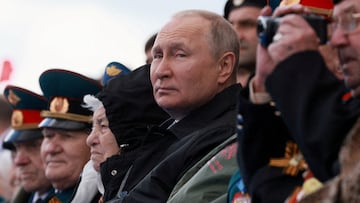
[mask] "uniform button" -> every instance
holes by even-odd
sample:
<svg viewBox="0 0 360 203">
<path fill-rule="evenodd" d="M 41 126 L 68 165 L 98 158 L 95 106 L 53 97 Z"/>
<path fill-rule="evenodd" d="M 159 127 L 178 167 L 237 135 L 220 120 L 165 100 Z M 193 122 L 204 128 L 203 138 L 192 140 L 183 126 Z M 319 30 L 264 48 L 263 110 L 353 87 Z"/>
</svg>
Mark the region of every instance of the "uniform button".
<svg viewBox="0 0 360 203">
<path fill-rule="evenodd" d="M 111 173 L 112 177 L 113 176 L 117 175 L 117 170 L 112 170 Z"/>
<path fill-rule="evenodd" d="M 270 103 L 270 107 L 271 106 L 275 107 L 276 105 L 277 104 L 273 101 L 271 101 Z"/>
<path fill-rule="evenodd" d="M 276 111 L 273 113 L 277 116 L 280 116 L 281 114 L 281 112 L 280 111 Z"/>
</svg>

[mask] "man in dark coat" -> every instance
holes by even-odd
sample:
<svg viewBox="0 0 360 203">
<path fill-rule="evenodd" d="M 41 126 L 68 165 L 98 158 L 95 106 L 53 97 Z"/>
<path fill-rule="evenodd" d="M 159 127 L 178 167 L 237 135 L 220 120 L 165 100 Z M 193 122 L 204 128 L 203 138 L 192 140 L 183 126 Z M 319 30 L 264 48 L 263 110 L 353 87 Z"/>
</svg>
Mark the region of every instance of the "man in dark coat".
<svg viewBox="0 0 360 203">
<path fill-rule="evenodd" d="M 338 173 L 337 160 L 338 153 L 345 136 L 358 117 L 359 113 L 359 101 L 356 99 L 345 100 L 350 87 L 352 96 L 357 97 L 357 87 L 355 82 L 358 78 L 359 67 L 352 65 L 350 67 L 344 57 L 350 57 L 347 50 L 356 50 L 349 41 L 345 49 L 342 41 L 339 43 L 338 35 L 334 35 L 331 39 L 331 43 L 338 47 L 342 62 L 346 67 L 344 72 L 345 78 L 345 84 L 334 76 L 327 68 L 323 59 L 318 51 L 317 37 L 313 30 L 300 16 L 294 15 L 286 15 L 282 24 L 286 25 L 294 22 L 294 18 L 299 19 L 302 23 L 297 24 L 291 31 L 295 30 L 302 31 L 301 39 L 294 37 L 288 37 L 282 33 L 281 39 L 273 43 L 266 49 L 262 48 L 259 55 L 260 61 L 258 74 L 254 78 L 254 83 L 255 91 L 267 90 L 271 95 L 282 115 L 284 120 L 299 146 L 315 176 L 322 181 L 326 181 Z M 277 14 L 282 14 L 289 11 L 284 8 L 280 8 Z M 283 26 L 285 30 L 284 32 L 280 26 L 281 33 L 288 31 L 286 26 Z M 300 7 L 292 8 L 293 9 L 305 9 Z M 294 46 L 298 43 L 303 46 Z M 351 38 L 353 34 L 348 35 Z"/>
<path fill-rule="evenodd" d="M 345 79 L 345 83 L 337 79 L 328 69 L 322 57 L 318 51 L 318 38 L 312 28 L 298 15 L 285 15 L 281 22 L 276 35 L 275 41 L 266 48 L 260 47 L 258 52 L 257 71 L 254 77 L 253 87 L 255 92 L 269 92 L 281 114 L 284 121 L 296 142 L 315 177 L 324 182 L 332 178 L 339 173 L 338 153 L 347 134 L 359 116 L 360 104 L 358 99 L 359 91 L 359 76 L 360 69 L 358 55 L 360 47 L 357 42 L 359 25 L 354 11 L 348 16 L 346 8 L 359 7 L 358 1 L 344 1 L 342 8 L 336 6 L 334 14 L 336 18 L 334 26 L 335 30 L 330 41 L 332 45 L 338 48 Z M 291 12 L 300 13 L 304 12 L 304 7 L 298 6 L 278 8 L 274 15 L 279 16 Z M 268 14 L 270 10 L 263 10 L 263 14 Z"/>
<path fill-rule="evenodd" d="M 153 92 L 156 101 L 172 118 L 160 126 L 169 129 L 175 136 L 177 140 L 165 152 L 166 157 L 127 195 L 123 198 L 123 202 L 166 202 L 173 188 L 182 175 L 205 155 L 235 133 L 236 129 L 237 101 L 237 96 L 240 85 L 236 84 L 236 71 L 239 55 L 239 43 L 235 32 L 222 16 L 206 11 L 186 11 L 176 14 L 158 33 L 152 52 L 154 59 L 151 66 L 150 76 L 153 87 Z"/>
</svg>

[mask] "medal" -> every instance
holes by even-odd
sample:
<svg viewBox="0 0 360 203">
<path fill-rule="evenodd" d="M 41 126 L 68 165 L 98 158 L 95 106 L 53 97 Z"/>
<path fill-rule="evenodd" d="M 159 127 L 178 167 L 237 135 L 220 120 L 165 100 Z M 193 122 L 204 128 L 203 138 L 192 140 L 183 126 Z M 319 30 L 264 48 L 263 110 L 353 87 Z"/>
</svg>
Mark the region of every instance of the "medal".
<svg viewBox="0 0 360 203">
<path fill-rule="evenodd" d="M 235 194 L 233 199 L 232 203 L 251 203 L 251 199 L 249 194 L 247 193 L 239 192 Z"/>
</svg>

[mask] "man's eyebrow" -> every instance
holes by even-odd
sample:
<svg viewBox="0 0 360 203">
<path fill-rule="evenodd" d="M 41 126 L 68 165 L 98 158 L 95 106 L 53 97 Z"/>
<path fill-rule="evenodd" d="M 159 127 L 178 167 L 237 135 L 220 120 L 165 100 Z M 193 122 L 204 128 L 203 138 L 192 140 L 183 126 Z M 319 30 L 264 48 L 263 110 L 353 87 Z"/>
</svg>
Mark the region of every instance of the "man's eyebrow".
<svg viewBox="0 0 360 203">
<path fill-rule="evenodd" d="M 342 13 L 347 13 L 353 11 L 355 11 L 356 10 L 354 4 L 353 3 L 349 5 L 348 5 L 343 9 Z"/>
<path fill-rule="evenodd" d="M 99 117 L 101 118 L 96 118 L 95 122 L 98 124 L 100 124 L 104 121 L 104 117 Z"/>
<path fill-rule="evenodd" d="M 245 18 L 238 20 L 230 21 L 231 23 L 242 22 L 257 22 L 257 19 L 249 18 Z"/>
<path fill-rule="evenodd" d="M 159 45 L 154 46 L 151 50 L 151 53 L 155 52 L 159 52 L 161 49 Z"/>
<path fill-rule="evenodd" d="M 170 51 L 179 49 L 183 49 L 185 48 L 184 43 L 180 42 L 173 42 L 175 43 L 170 43 L 169 47 L 168 45 Z M 152 48 L 152 52 L 159 52 L 163 49 L 158 45 L 157 45 Z"/>
<path fill-rule="evenodd" d="M 171 48 L 169 49 L 177 49 L 183 47 L 184 47 L 184 43 L 178 42 L 174 42 L 176 43 L 171 43 L 169 47 Z"/>
</svg>

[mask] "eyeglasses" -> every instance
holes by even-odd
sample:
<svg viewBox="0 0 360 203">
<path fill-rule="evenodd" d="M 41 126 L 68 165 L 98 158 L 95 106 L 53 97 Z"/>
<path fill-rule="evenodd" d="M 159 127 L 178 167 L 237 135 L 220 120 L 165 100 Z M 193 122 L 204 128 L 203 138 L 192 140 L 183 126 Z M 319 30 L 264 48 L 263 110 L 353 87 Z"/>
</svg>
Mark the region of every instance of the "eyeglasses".
<svg viewBox="0 0 360 203">
<path fill-rule="evenodd" d="M 357 28 L 359 21 L 360 17 L 360 13 L 347 12 L 342 15 L 338 17 L 333 19 L 332 24 L 332 31 L 334 31 L 338 28 L 340 28 L 343 32 L 347 33 L 351 33 L 352 32 Z"/>
</svg>

